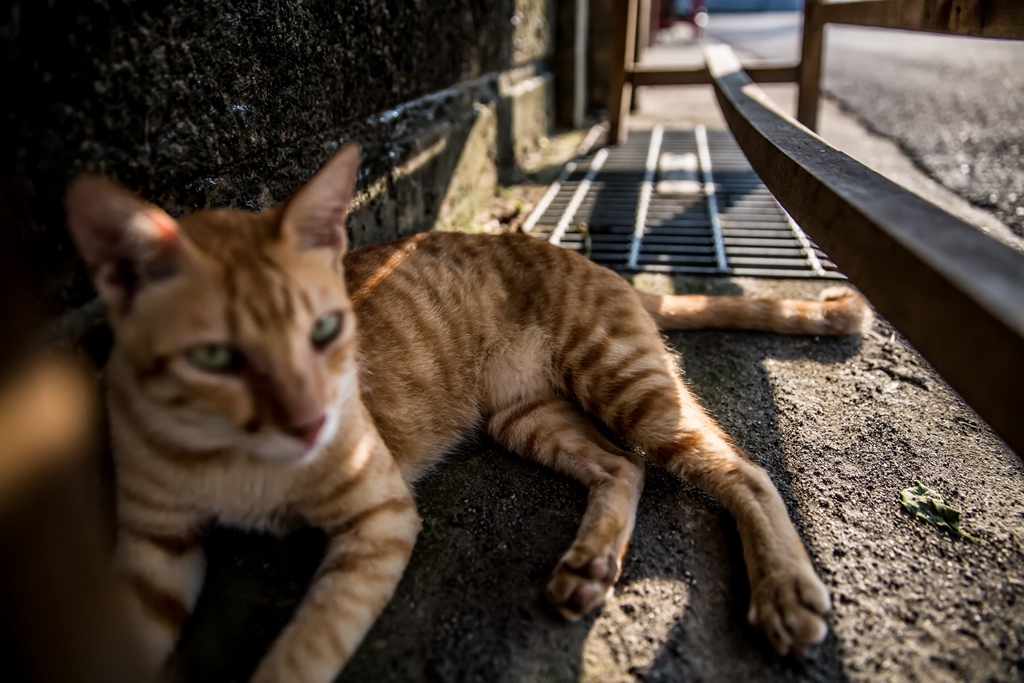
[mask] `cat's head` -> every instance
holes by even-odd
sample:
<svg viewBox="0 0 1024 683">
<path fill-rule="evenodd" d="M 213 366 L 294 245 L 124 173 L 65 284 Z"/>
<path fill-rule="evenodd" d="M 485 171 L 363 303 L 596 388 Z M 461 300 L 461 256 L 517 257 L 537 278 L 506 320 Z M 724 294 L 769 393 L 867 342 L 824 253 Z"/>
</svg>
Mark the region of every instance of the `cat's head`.
<svg viewBox="0 0 1024 683">
<path fill-rule="evenodd" d="M 263 460 L 293 464 L 311 460 L 335 436 L 345 401 L 357 391 L 353 309 L 342 279 L 341 259 L 346 248 L 345 220 L 359 164 L 359 148 L 353 143 L 342 150 L 284 204 L 260 213 L 224 209 L 194 213 L 178 220 L 108 180 L 94 176 L 80 176 L 70 186 L 67 203 L 69 226 L 106 308 L 115 337 L 119 362 L 130 378 L 131 389 L 126 408 L 152 432 L 182 449 L 181 457 L 237 449 Z"/>
</svg>

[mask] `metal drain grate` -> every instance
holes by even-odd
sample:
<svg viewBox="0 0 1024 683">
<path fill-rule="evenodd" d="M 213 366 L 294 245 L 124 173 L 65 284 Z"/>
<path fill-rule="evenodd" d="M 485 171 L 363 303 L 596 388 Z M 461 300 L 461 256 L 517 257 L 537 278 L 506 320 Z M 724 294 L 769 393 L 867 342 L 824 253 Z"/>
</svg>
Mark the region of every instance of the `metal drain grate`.
<svg viewBox="0 0 1024 683">
<path fill-rule="evenodd" d="M 845 279 L 828 257 L 811 241 L 781 207 L 754 172 L 727 130 L 706 130 L 702 125 L 692 130 L 658 128 L 630 133 L 627 144 L 597 150 L 569 164 L 524 225 L 524 231 L 583 253 L 596 262 L 616 270 L 690 274 Z"/>
</svg>

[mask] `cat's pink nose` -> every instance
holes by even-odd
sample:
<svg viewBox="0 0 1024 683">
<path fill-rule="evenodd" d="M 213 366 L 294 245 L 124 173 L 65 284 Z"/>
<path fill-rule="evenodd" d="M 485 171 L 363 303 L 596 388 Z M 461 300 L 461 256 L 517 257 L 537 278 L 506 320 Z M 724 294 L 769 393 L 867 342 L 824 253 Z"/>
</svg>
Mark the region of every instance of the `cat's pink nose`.
<svg viewBox="0 0 1024 683">
<path fill-rule="evenodd" d="M 287 433 L 309 446 L 313 445 L 321 431 L 326 419 L 326 415 L 322 415 L 309 423 L 293 425 L 284 428 Z"/>
</svg>

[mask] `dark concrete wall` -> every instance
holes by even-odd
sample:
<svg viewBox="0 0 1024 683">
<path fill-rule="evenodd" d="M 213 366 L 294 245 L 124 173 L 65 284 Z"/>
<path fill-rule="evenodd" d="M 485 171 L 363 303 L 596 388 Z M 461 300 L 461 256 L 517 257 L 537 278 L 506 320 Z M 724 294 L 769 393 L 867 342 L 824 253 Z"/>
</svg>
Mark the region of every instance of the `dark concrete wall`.
<svg viewBox="0 0 1024 683">
<path fill-rule="evenodd" d="M 613 60 L 622 58 L 612 54 L 612 44 L 614 40 L 615 3 L 610 0 L 591 0 L 588 42 L 588 106 L 598 110 L 606 110 L 610 87 L 610 73 Z"/>
<path fill-rule="evenodd" d="M 230 205 L 260 209 L 284 198 L 344 141 L 357 138 L 364 146 L 365 163 L 359 186 L 370 189 L 351 225 L 358 244 L 431 227 L 445 200 L 446 186 L 480 117 L 499 110 L 499 74 L 518 73 L 513 67 L 527 65 L 530 78 L 547 71 L 554 0 L 15 0 L 1 8 L 3 129 L 0 147 L 0 224 L 9 243 L 3 250 L 30 267 L 33 289 L 54 307 L 65 311 L 92 296 L 67 236 L 61 202 L 71 174 L 84 168 L 109 174 L 176 214 L 194 208 Z M 410 174 L 429 179 L 401 187 Z M 492 149 L 491 157 L 511 152 Z M 410 171 L 409 159 L 421 158 Z"/>
</svg>

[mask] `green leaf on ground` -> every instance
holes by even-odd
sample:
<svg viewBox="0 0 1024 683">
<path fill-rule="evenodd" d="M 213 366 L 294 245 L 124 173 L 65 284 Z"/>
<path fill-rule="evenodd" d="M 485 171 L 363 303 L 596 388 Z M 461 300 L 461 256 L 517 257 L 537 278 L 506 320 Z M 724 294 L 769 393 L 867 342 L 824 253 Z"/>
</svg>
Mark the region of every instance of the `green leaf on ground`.
<svg viewBox="0 0 1024 683">
<path fill-rule="evenodd" d="M 941 529 L 948 531 L 957 537 L 975 541 L 980 540 L 967 534 L 960 529 L 961 514 L 959 510 L 948 505 L 939 493 L 916 481 L 914 485 L 901 491 L 901 503 L 903 508 L 913 516 Z"/>
</svg>

